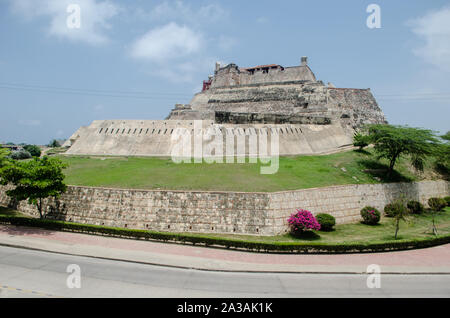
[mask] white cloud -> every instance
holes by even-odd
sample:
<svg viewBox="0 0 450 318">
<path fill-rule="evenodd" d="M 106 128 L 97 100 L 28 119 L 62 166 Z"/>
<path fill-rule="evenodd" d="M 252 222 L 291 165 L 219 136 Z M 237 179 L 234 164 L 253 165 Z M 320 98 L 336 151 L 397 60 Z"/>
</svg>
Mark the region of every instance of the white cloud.
<svg viewBox="0 0 450 318">
<path fill-rule="evenodd" d="M 418 48 L 414 49 L 413 53 L 422 58 L 427 62 L 436 66 L 443 70 L 450 71 L 450 7 L 444 7 L 442 9 L 430 12 L 419 18 L 409 21 L 408 24 L 412 29 L 415 34 L 422 38 L 425 42 L 423 46 Z"/>
<path fill-rule="evenodd" d="M 149 31 L 133 43 L 131 50 L 131 56 L 135 58 L 161 62 L 186 56 L 198 52 L 203 45 L 203 39 L 202 35 L 186 26 L 180 26 L 173 22 L 172 22 L 164 26 L 155 28 Z"/>
<path fill-rule="evenodd" d="M 216 22 L 220 20 L 224 19 L 228 16 L 228 12 L 219 5 L 214 3 L 205 5 L 194 9 L 188 4 L 186 4 L 182 1 L 178 0 L 179 1 L 165 1 L 155 7 L 147 14 L 140 11 L 141 16 L 150 18 L 151 20 L 168 21 L 178 20 L 192 24 L 198 25 L 199 24 Z"/>
<path fill-rule="evenodd" d="M 19 125 L 28 126 L 39 126 L 41 125 L 41 121 L 40 120 L 30 119 L 22 119 L 18 121 Z"/>
<path fill-rule="evenodd" d="M 212 58 L 206 58 L 200 57 L 195 59 L 191 59 L 188 61 L 173 63 L 164 64 L 156 68 L 158 70 L 153 72 L 152 73 L 157 75 L 170 81 L 176 83 L 195 83 L 196 78 L 200 75 L 205 79 L 207 79 L 208 74 L 212 74 L 214 70 L 215 62 L 216 60 Z"/>
<path fill-rule="evenodd" d="M 11 7 L 14 12 L 29 21 L 39 17 L 45 17 L 50 19 L 46 29 L 48 35 L 80 42 L 84 42 L 93 45 L 100 45 L 108 42 L 108 37 L 104 32 L 112 27 L 108 21 L 119 13 L 120 8 L 108 0 L 103 1 L 93 0 L 32 0 L 11 0 Z M 71 13 L 67 11 L 68 4 L 78 4 L 80 8 L 81 28 L 69 28 L 67 25 L 67 20 Z"/>
</svg>

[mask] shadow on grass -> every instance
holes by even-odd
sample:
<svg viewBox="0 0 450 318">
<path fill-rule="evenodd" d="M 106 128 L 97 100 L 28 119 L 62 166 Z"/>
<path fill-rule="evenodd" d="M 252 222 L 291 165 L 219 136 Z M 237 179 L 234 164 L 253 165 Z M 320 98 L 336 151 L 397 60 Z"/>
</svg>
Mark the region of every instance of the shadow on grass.
<svg viewBox="0 0 450 318">
<path fill-rule="evenodd" d="M 363 172 L 378 180 L 383 183 L 390 182 L 411 182 L 414 180 L 411 178 L 403 175 L 395 170 L 392 172 L 391 176 L 388 176 L 388 166 L 375 160 L 371 159 L 358 159 L 358 164 L 364 169 Z"/>
<path fill-rule="evenodd" d="M 353 151 L 357 153 L 366 155 L 370 155 L 372 154 L 368 151 L 363 149 L 354 149 Z"/>
<path fill-rule="evenodd" d="M 312 231 L 303 231 L 305 232 L 297 233 L 290 233 L 289 235 L 290 237 L 298 240 L 313 241 L 318 240 L 320 239 L 320 235 Z"/>
</svg>

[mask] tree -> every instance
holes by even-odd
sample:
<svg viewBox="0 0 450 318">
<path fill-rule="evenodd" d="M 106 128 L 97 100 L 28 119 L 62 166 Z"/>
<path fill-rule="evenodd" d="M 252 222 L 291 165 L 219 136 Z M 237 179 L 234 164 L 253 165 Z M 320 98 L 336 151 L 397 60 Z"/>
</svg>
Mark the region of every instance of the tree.
<svg viewBox="0 0 450 318">
<path fill-rule="evenodd" d="M 391 204 L 391 211 L 392 211 L 395 223 L 395 239 L 397 239 L 397 237 L 400 227 L 400 221 L 407 221 L 407 216 L 409 213 L 409 211 L 405 203 L 405 199 L 404 197 L 400 197 L 392 203 Z"/>
<path fill-rule="evenodd" d="M 361 134 L 362 133 L 356 133 L 353 138 L 353 145 L 360 148 L 359 149 L 360 151 L 362 150 L 370 144 L 370 136 Z"/>
<path fill-rule="evenodd" d="M 374 145 L 374 149 L 378 156 L 378 159 L 384 158 L 389 161 L 388 173 L 388 177 L 391 177 L 397 160 L 402 156 L 408 157 L 416 170 L 423 171 L 424 161 L 429 156 L 435 155 L 442 143 L 437 137 L 433 131 L 425 129 L 402 126 L 397 126 L 381 124 L 375 124 L 368 127 L 369 133 L 371 140 Z"/>
<path fill-rule="evenodd" d="M 447 141 L 450 141 L 450 131 L 446 131 L 448 132 L 446 134 L 441 136 L 441 138 Z"/>
<path fill-rule="evenodd" d="M 41 155 L 41 151 L 40 147 L 39 147 L 35 145 L 27 145 L 22 148 L 30 153 L 32 157 L 40 157 Z"/>
<path fill-rule="evenodd" d="M 49 143 L 48 147 L 54 148 L 61 147 L 61 144 L 55 139 L 54 139 Z"/>
<path fill-rule="evenodd" d="M 0 180 L 3 185 L 9 184 L 15 186 L 15 188 L 6 192 L 7 195 L 18 201 L 27 200 L 29 204 L 34 204 L 37 208 L 39 212 L 40 218 L 44 218 L 43 209 L 43 199 L 50 197 L 58 198 L 61 194 L 65 192 L 67 188 L 63 181 L 65 177 L 62 170 L 67 167 L 62 161 L 56 158 L 49 158 L 46 156 L 42 158 L 35 158 L 29 161 L 17 161 L 12 164 L 7 166 L 0 170 Z"/>
</svg>

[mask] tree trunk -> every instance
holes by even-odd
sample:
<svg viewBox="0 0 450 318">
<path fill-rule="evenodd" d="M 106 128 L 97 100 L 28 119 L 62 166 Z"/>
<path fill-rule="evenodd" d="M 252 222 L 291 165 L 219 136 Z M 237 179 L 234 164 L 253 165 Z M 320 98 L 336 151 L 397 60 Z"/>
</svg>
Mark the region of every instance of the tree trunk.
<svg viewBox="0 0 450 318">
<path fill-rule="evenodd" d="M 432 221 L 433 227 L 433 233 L 436 237 L 438 233 L 435 225 L 435 220 L 434 216 L 435 218 L 435 213 L 433 213 Z"/>
<path fill-rule="evenodd" d="M 393 176 L 392 175 L 396 161 L 397 160 L 397 156 L 395 156 L 391 159 L 388 172 L 388 177 L 389 179 Z"/>
<path fill-rule="evenodd" d="M 40 219 L 43 219 L 42 208 L 42 198 L 40 198 L 38 203 L 37 204 L 38 210 L 40 215 Z"/>
<path fill-rule="evenodd" d="M 395 238 L 396 240 L 397 238 L 397 236 L 399 228 L 399 219 L 397 219 L 396 223 Z"/>
</svg>

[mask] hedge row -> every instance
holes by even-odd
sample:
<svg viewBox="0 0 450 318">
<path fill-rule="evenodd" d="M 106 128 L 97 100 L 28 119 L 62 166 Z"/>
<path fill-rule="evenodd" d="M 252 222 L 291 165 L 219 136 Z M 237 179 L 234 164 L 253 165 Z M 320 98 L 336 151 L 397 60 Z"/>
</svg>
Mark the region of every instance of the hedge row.
<svg viewBox="0 0 450 318">
<path fill-rule="evenodd" d="M 116 237 L 174 242 L 189 243 L 195 245 L 213 246 L 262 252 L 291 253 L 346 253 L 379 252 L 423 248 L 450 243 L 450 235 L 435 237 L 427 239 L 400 240 L 385 242 L 364 244 L 360 243 L 348 243 L 344 244 L 309 242 L 304 243 L 280 242 L 275 242 L 271 243 L 228 239 L 222 238 L 207 237 L 199 235 L 168 233 L 144 230 L 118 228 L 51 220 L 9 216 L 0 216 L 0 224 L 8 224 L 20 226 L 37 227 L 52 230 L 78 232 L 92 234 L 106 235 Z"/>
</svg>

